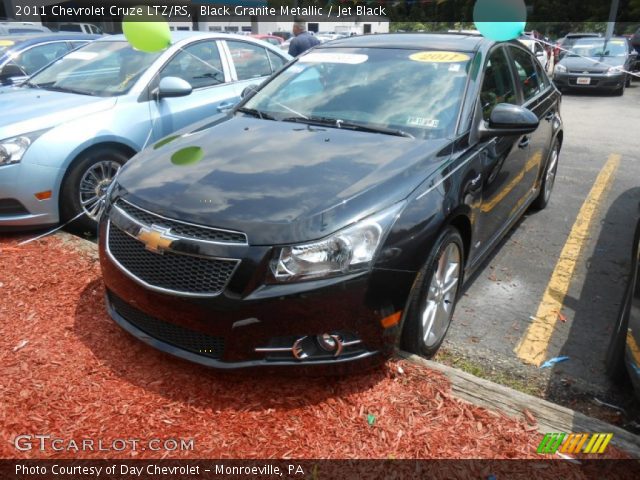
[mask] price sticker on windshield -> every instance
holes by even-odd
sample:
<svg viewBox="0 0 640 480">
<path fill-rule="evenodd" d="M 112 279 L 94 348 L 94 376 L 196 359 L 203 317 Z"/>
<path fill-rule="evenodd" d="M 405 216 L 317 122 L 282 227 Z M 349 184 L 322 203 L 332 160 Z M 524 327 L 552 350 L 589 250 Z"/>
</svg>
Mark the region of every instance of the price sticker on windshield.
<svg viewBox="0 0 640 480">
<path fill-rule="evenodd" d="M 459 52 L 435 51 L 425 51 L 412 54 L 408 57 L 412 60 L 418 62 L 441 63 L 455 63 L 467 61 L 471 58 L 467 55 Z"/>
<path fill-rule="evenodd" d="M 324 52 L 323 52 L 312 52 L 300 57 L 300 62 L 321 63 L 357 64 L 363 63 L 368 60 L 368 55 L 362 54 Z"/>
</svg>

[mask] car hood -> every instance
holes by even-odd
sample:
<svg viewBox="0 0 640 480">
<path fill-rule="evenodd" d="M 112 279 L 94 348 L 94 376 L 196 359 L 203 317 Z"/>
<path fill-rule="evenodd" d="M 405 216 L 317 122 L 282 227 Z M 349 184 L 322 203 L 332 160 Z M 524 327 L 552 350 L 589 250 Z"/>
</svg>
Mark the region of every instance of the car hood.
<svg viewBox="0 0 640 480">
<path fill-rule="evenodd" d="M 444 149 L 448 140 L 418 140 L 381 134 L 258 119 L 241 115 L 225 117 L 208 128 L 181 135 L 168 143 L 164 141 L 134 157 L 120 173 L 114 196 L 123 196 L 132 203 L 165 216 L 204 225 L 244 231 L 253 245 L 294 243 L 323 237 L 363 217 L 376 212 L 403 199 L 431 174 L 445 159 Z M 188 164 L 178 165 L 173 163 L 183 149 L 201 148 L 202 159 Z"/>
<path fill-rule="evenodd" d="M 622 66 L 625 62 L 625 57 L 589 57 L 587 58 L 566 56 L 558 63 L 570 70 L 578 70 L 582 69 L 592 71 L 605 71 L 614 66 Z"/>
<path fill-rule="evenodd" d="M 0 90 L 0 109 L 3 113 L 0 117 L 0 138 L 6 138 L 25 133 L 53 127 L 59 124 L 87 115 L 111 108 L 115 105 L 116 101 L 114 97 L 105 98 L 24 87 L 11 87 Z"/>
</svg>

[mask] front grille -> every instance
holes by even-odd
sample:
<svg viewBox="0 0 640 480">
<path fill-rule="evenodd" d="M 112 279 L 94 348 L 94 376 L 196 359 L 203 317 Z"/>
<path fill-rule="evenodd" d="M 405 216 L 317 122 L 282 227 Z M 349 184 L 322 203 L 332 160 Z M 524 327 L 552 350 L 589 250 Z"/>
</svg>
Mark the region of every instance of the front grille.
<svg viewBox="0 0 640 480">
<path fill-rule="evenodd" d="M 29 213 L 22 203 L 15 199 L 0 199 L 0 215 L 25 215 Z"/>
<path fill-rule="evenodd" d="M 165 218 L 141 209 L 125 201 L 120 200 L 116 202 L 116 206 L 141 223 L 148 226 L 157 225 L 166 228 L 170 228 L 173 235 L 200 240 L 217 242 L 232 243 L 247 243 L 247 239 L 245 233 L 222 230 L 203 226 L 193 225 L 176 220 Z"/>
<path fill-rule="evenodd" d="M 217 259 L 178 254 L 168 251 L 161 255 L 151 252 L 145 248 L 144 244 L 127 234 L 114 225 L 109 223 L 107 239 L 109 251 L 123 269 L 152 288 L 167 290 L 178 294 L 197 295 L 217 295 L 223 290 L 230 279 L 238 263 L 238 260 Z"/>
<path fill-rule="evenodd" d="M 224 337 L 214 337 L 170 323 L 159 320 L 131 306 L 113 293 L 109 293 L 109 299 L 115 311 L 128 322 L 151 337 L 184 350 L 214 359 L 219 359 L 223 356 L 225 344 Z"/>
</svg>

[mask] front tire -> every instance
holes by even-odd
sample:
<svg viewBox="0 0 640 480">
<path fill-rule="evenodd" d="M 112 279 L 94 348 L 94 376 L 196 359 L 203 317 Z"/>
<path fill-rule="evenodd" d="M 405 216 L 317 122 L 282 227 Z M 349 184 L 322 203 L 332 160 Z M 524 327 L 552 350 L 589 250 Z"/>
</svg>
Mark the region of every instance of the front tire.
<svg viewBox="0 0 640 480">
<path fill-rule="evenodd" d="M 540 192 L 532 204 L 533 208 L 539 210 L 543 210 L 548 205 L 556 178 L 557 172 L 560 148 L 557 138 L 554 142 L 551 155 L 547 164 L 542 181 Z"/>
<path fill-rule="evenodd" d="M 130 158 L 120 151 L 109 148 L 100 148 L 82 154 L 72 165 L 66 175 L 61 190 L 60 212 L 62 222 L 68 222 L 81 213 L 85 213 L 72 222 L 69 228 L 80 233 L 90 232 L 94 234 L 97 230 L 97 222 L 102 212 L 104 204 L 104 198 L 107 189 L 120 167 Z"/>
<path fill-rule="evenodd" d="M 401 342 L 402 348 L 411 352 L 430 358 L 435 354 L 441 345 L 450 326 L 458 296 L 462 279 L 464 262 L 464 250 L 462 238 L 457 230 L 452 227 L 447 227 L 438 237 L 422 269 L 419 271 L 410 294 Z"/>
</svg>

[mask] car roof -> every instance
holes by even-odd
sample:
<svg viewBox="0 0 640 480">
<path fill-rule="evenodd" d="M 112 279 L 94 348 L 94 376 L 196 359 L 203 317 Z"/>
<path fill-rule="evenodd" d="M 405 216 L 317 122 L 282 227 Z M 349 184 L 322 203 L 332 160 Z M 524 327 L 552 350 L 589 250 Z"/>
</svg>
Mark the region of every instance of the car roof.
<svg viewBox="0 0 640 480">
<path fill-rule="evenodd" d="M 6 35 L 0 35 L 0 40 L 12 41 L 15 46 L 24 46 L 58 40 L 91 40 L 101 38 L 101 35 L 95 35 L 79 33 L 58 33 L 44 32 L 42 33 L 16 34 Z"/>
<path fill-rule="evenodd" d="M 172 43 L 176 43 L 191 38 L 200 38 L 204 39 L 209 38 L 227 38 L 241 40 L 247 40 L 255 42 L 255 39 L 249 35 L 240 35 L 223 32 L 212 32 L 190 31 L 171 31 L 171 35 Z M 97 41 L 119 41 L 126 40 L 125 36 L 121 34 L 103 36 Z"/>
<path fill-rule="evenodd" d="M 315 48 L 343 47 L 370 48 L 393 48 L 414 49 L 418 50 L 427 48 L 439 50 L 467 51 L 469 52 L 477 50 L 483 43 L 492 42 L 479 35 L 460 33 L 439 33 L 435 34 L 425 33 L 391 33 L 387 34 L 375 34 L 347 37 L 333 40 L 329 43 Z"/>
</svg>

